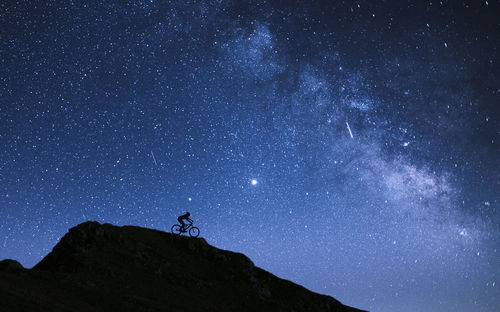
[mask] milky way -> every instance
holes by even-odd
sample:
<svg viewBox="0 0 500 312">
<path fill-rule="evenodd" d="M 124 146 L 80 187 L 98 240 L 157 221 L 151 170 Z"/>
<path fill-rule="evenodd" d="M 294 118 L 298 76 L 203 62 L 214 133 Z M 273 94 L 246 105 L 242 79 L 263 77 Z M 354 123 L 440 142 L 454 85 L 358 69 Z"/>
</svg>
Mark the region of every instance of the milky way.
<svg viewBox="0 0 500 312">
<path fill-rule="evenodd" d="M 496 3 L 447 1 L 324 2 L 254 1 L 112 1 L 84 3 L 79 1 L 6 1 L 0 5 L 0 258 L 15 258 L 29 268 L 42 259 L 70 227 L 87 220 L 143 226 L 168 231 L 178 216 L 189 210 L 203 237 L 213 246 L 245 253 L 261 268 L 356 307 L 377 311 L 498 311 L 500 307 L 500 212 L 500 189 L 499 28 Z"/>
</svg>

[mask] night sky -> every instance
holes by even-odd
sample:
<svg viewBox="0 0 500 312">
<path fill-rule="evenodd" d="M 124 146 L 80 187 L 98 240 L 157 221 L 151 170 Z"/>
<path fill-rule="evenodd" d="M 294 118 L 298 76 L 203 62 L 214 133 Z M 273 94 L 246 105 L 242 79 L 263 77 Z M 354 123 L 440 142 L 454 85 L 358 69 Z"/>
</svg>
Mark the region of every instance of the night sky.
<svg viewBox="0 0 500 312">
<path fill-rule="evenodd" d="M 247 254 L 257 266 L 349 305 L 373 311 L 500 311 L 500 121 L 499 10 L 497 1 L 268 1 L 21 1 L 7 0 L 0 3 L 0 259 L 13 257 L 29 268 L 42 259 L 71 227 L 88 220 L 124 225 L 136 225 L 168 231 L 178 216 L 189 210 L 206 241 L 217 247 Z"/>
</svg>

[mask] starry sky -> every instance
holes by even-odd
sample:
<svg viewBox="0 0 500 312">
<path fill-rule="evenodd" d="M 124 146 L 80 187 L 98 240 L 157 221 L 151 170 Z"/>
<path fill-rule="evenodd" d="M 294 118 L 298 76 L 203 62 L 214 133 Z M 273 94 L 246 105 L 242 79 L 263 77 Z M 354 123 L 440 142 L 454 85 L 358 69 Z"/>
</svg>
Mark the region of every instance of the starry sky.
<svg viewBox="0 0 500 312">
<path fill-rule="evenodd" d="M 13 258 L 30 268 L 44 257 L 70 227 L 88 220 L 124 225 L 129 224 L 169 231 L 177 216 L 189 210 L 202 235 L 211 245 L 247 254 L 256 265 L 317 292 L 333 296 L 346 304 L 373 311 L 500 311 L 500 87 L 498 2 L 494 1 L 122 1 L 5 1 L 0 2 L 0 259 Z"/>
</svg>

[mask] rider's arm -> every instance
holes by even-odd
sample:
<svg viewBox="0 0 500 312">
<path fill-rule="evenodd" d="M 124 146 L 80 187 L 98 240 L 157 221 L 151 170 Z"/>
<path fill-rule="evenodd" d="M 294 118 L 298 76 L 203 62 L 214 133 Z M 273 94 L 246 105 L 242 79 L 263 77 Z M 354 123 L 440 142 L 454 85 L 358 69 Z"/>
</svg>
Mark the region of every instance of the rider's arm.
<svg viewBox="0 0 500 312">
<path fill-rule="evenodd" d="M 191 222 L 192 224 L 193 222 L 193 220 L 189 218 L 186 219 Z"/>
</svg>

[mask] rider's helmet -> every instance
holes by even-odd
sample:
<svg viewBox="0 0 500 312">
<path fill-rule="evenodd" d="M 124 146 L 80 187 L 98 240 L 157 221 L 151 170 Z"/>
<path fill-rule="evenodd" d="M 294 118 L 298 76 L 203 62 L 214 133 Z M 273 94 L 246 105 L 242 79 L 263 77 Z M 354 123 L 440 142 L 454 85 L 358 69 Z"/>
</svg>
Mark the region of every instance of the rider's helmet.
<svg viewBox="0 0 500 312">
<path fill-rule="evenodd" d="M 187 214 L 185 215 L 190 216 L 190 213 L 188 212 L 185 213 Z"/>
</svg>

